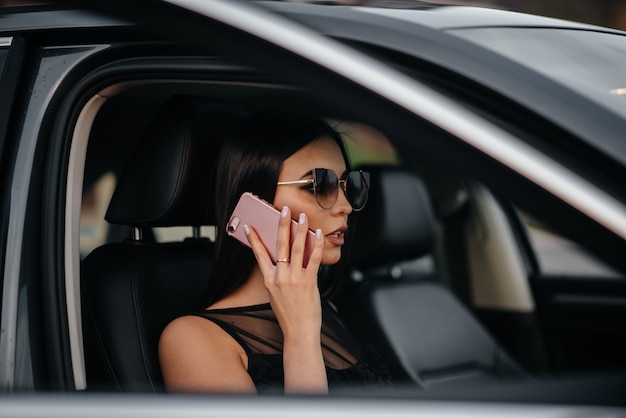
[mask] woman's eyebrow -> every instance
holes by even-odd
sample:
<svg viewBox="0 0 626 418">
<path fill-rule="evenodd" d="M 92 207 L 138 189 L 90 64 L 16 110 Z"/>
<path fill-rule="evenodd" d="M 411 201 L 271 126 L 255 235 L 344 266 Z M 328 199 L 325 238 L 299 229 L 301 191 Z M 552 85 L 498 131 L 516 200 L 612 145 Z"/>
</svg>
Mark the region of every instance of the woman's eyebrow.
<svg viewBox="0 0 626 418">
<path fill-rule="evenodd" d="M 306 172 L 298 178 L 296 179 L 291 178 L 283 180 L 284 181 L 295 181 L 302 180 L 308 178 L 313 178 L 313 169 L 310 170 Z"/>
<path fill-rule="evenodd" d="M 314 170 L 316 169 L 310 169 L 302 175 L 299 179 L 304 179 L 308 177 L 314 177 Z"/>
</svg>

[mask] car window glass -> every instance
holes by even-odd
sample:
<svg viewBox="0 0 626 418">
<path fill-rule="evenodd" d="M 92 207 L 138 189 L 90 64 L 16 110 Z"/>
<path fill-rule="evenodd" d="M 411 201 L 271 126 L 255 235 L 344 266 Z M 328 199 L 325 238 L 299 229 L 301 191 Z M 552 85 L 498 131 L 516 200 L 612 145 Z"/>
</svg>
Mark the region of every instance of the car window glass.
<svg viewBox="0 0 626 418">
<path fill-rule="evenodd" d="M 591 254 L 583 247 L 569 240 L 556 232 L 548 225 L 527 214 L 521 213 L 521 217 L 529 236 L 530 242 L 538 261 L 541 276 L 565 276 L 573 278 L 578 277 L 584 277 L 621 278 L 625 280 L 624 276 Z"/>
<path fill-rule="evenodd" d="M 626 78 L 626 44 L 622 35 L 587 31 L 528 28 L 482 28 L 456 30 L 450 31 L 455 34 L 499 53 L 563 84 L 626 117 Z"/>
<path fill-rule="evenodd" d="M 82 201 L 80 225 L 80 252 L 82 258 L 94 249 L 107 241 L 107 235 L 109 227 L 108 223 L 104 220 L 105 214 L 116 184 L 116 177 L 111 173 L 105 173 L 88 189 L 83 194 Z"/>
<path fill-rule="evenodd" d="M 333 125 L 342 136 L 346 145 L 347 150 L 351 165 L 355 167 L 368 164 L 385 164 L 396 165 L 399 161 L 397 153 L 395 149 L 391 144 L 385 134 L 373 127 L 363 123 L 350 121 L 329 121 Z"/>
<path fill-rule="evenodd" d="M 161 227 L 153 228 L 154 235 L 157 242 L 171 242 L 182 241 L 185 239 L 193 236 L 193 231 L 191 227 L 185 226 L 181 226 L 177 227 Z M 215 240 L 215 226 L 203 226 L 200 230 L 200 236 L 214 240 Z"/>
</svg>

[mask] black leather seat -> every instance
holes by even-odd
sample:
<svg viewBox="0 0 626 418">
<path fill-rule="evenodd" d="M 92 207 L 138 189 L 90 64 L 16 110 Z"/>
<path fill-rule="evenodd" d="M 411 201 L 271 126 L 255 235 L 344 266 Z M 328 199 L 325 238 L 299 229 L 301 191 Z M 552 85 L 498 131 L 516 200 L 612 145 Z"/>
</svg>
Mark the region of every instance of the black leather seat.
<svg viewBox="0 0 626 418">
<path fill-rule="evenodd" d="M 366 209 L 359 214 L 355 245 L 350 256 L 353 284 L 345 289 L 338 302 L 345 313 L 346 321 L 355 331 L 357 335 L 374 344 L 387 361 L 396 379 L 400 381 L 412 382 L 424 388 L 445 384 L 526 377 L 527 375 L 451 291 L 439 281 L 435 269 L 417 268 L 413 261 L 431 253 L 435 246 L 436 224 L 428 192 L 420 178 L 399 168 L 381 166 L 367 168 L 372 174 L 371 194 Z"/>
<path fill-rule="evenodd" d="M 88 390 L 135 392 L 159 392 L 164 390 L 158 359 L 158 340 L 163 327 L 175 317 L 187 311 L 199 308 L 213 263 L 213 242 L 199 236 L 200 226 L 215 224 L 210 197 L 210 180 L 216 159 L 219 140 L 243 115 L 241 111 L 228 105 L 205 99 L 178 95 L 167 102 L 140 142 L 119 180 L 106 215 L 109 223 L 131 226 L 135 230 L 134 238 L 101 246 L 88 255 L 82 263 L 81 281 L 84 345 Z M 194 231 L 193 237 L 180 242 L 158 243 L 142 236 L 151 227 L 188 226 Z"/>
</svg>

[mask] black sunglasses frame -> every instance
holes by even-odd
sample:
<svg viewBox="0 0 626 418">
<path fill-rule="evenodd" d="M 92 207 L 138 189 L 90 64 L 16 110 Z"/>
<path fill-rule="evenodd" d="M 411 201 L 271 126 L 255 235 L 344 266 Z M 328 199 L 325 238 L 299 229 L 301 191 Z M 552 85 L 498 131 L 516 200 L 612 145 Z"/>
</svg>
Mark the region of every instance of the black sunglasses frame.
<svg viewBox="0 0 626 418">
<path fill-rule="evenodd" d="M 318 205 L 326 210 L 332 209 L 336 203 L 340 188 L 354 211 L 359 211 L 364 208 L 368 200 L 370 184 L 370 173 L 360 170 L 352 170 L 345 173 L 340 179 L 333 170 L 324 168 L 314 168 L 311 172 L 313 178 L 299 180 L 278 182 L 277 185 L 313 184 L 313 189 Z M 318 183 L 320 178 L 328 178 L 328 173 L 331 173 L 336 179 L 336 190 L 334 199 L 332 204 L 328 207 L 322 204 L 320 200 L 321 189 Z M 365 196 L 361 205 L 355 205 L 351 198 L 348 191 L 348 186 L 349 176 L 359 173 L 360 182 L 365 188 Z M 328 184 L 332 182 L 327 181 L 322 183 Z"/>
</svg>

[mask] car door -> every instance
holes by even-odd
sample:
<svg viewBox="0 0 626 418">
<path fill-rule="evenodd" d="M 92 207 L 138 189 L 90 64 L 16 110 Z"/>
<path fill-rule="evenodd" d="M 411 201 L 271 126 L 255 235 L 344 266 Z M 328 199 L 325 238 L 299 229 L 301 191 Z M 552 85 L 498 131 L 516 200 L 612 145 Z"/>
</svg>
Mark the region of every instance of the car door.
<svg viewBox="0 0 626 418">
<path fill-rule="evenodd" d="M 500 201 L 510 223 L 524 266 L 525 278 L 535 304 L 534 315 L 516 323 L 485 309 L 477 311 L 502 335 L 507 335 L 514 348 L 535 341 L 545 355 L 535 354 L 533 368 L 558 375 L 595 372 L 600 373 L 624 368 L 625 302 L 626 282 L 619 247 L 606 246 L 594 231 L 586 230 L 566 213 L 536 217 L 514 205 L 515 196 Z M 581 30 L 565 25 L 561 28 L 545 26 L 536 27 L 458 28 L 450 30 L 454 34 L 495 51 L 561 86 L 566 86 L 572 93 L 571 99 L 548 104 L 542 100 L 535 100 L 534 108 L 545 117 L 537 119 L 537 115 L 525 114 L 526 123 L 510 121 L 510 125 L 531 126 L 543 147 L 553 147 L 550 153 L 561 159 L 569 159 L 569 164 L 581 175 L 580 184 L 594 179 L 616 199 L 623 199 L 623 187 L 613 183 L 623 176 L 623 165 L 614 162 L 623 158 L 622 141 L 615 136 L 621 131 L 608 120 L 618 121 L 623 113 L 619 88 L 623 83 L 624 63 L 615 52 L 623 47 L 624 34 L 600 28 Z M 550 124 L 564 126 L 564 130 L 556 136 Z M 589 147 L 588 143 L 595 143 L 597 148 Z"/>
<path fill-rule="evenodd" d="M 67 78 L 69 70 L 101 48 L 69 46 L 61 39 L 45 38 L 48 21 L 62 22 L 53 29 L 58 34 L 73 26 L 72 19 L 63 20 L 67 12 L 53 8 L 42 13 L 31 9 L 4 16 L 1 29 L 11 34 L 10 38 L 2 38 L 9 50 L 5 56 L 0 99 L 4 108 L 0 119 L 3 124 L 1 156 L 1 232 L 3 290 L 2 295 L 2 332 L 0 336 L 0 373 L 2 390 L 31 389 L 45 387 L 63 387 L 73 380 L 71 368 L 71 350 L 65 348 L 69 333 L 74 333 L 75 327 L 68 331 L 65 303 L 64 282 L 64 270 L 63 245 L 49 239 L 50 235 L 63 230 L 63 224 L 49 207 L 59 200 L 61 183 L 58 176 L 66 176 L 63 160 L 48 147 L 63 146 L 54 139 L 54 129 L 59 101 L 65 91 L 64 87 L 73 84 Z M 62 124 L 70 121 L 70 117 L 57 119 Z"/>
<path fill-rule="evenodd" d="M 22 38 L 14 35 L 10 36 L 0 33 L 0 174 L 0 273 L 2 289 L 0 304 L 2 314 L 1 325 L 3 332 L 0 338 L 0 374 L 3 382 L 7 377 L 7 359 L 11 357 L 11 347 L 6 337 L 11 331 L 15 331 L 14 317 L 9 314 L 15 310 L 15 299 L 6 296 L 15 295 L 16 289 L 15 284 L 10 280 L 5 279 L 15 266 L 11 262 L 11 254 L 15 253 L 9 250 L 9 241 L 11 202 L 14 191 L 11 186 L 12 172 L 15 163 L 12 155 L 16 147 L 15 139 L 19 130 L 19 125 L 15 123 L 14 104 L 17 99 L 18 85 L 23 69 L 25 44 Z"/>
<path fill-rule="evenodd" d="M 512 201 L 481 187 L 474 187 L 469 191 L 471 203 L 464 219 L 450 223 L 447 237 L 453 241 L 457 230 L 463 238 L 449 244 L 448 249 L 452 254 L 467 253 L 466 264 L 458 264 L 453 273 L 457 282 L 466 284 L 461 293 L 467 304 L 488 328 L 529 372 L 537 376 L 567 376 L 611 373 L 624 369 L 624 338 L 626 331 L 624 312 L 624 297 L 626 289 L 626 277 L 620 269 L 597 255 L 590 247 L 597 243 L 597 236 L 592 233 L 585 239 L 574 240 L 548 222 L 516 206 Z M 517 266 L 507 271 L 519 274 L 502 274 L 502 267 L 507 264 Z"/>
<path fill-rule="evenodd" d="M 10 161 L 4 154 L 10 152 L 9 132 L 12 115 L 13 103 L 15 99 L 15 93 L 23 63 L 24 43 L 20 37 L 12 36 L 4 36 L 0 33 L 0 109 L 3 109 L 0 113 L 0 172 L 2 180 L 1 189 L 5 192 L 9 190 L 8 185 L 8 180 L 10 171 L 9 166 Z M 8 219 L 8 197 L 3 196 L 0 211 L 2 222 L 0 225 L 0 249 L 4 250 L 3 243 L 5 242 L 6 224 L 6 219 Z M 0 259 L 0 272 L 2 271 L 3 259 Z"/>
<path fill-rule="evenodd" d="M 626 275 L 597 257 L 584 246 L 563 236 L 548 225 L 527 217 L 521 217 L 529 235 L 529 248 L 537 261 L 537 268 L 529 278 L 531 287 L 537 303 L 537 311 L 549 357 L 555 372 L 560 375 L 575 373 L 605 373 L 626 368 L 626 281 Z M 594 240 L 591 236 L 588 242 L 593 245 Z"/>
<path fill-rule="evenodd" d="M 4 80 L 9 77 L 5 71 L 5 65 L 12 41 L 12 37 L 4 37 L 0 39 L 0 108 L 7 109 L 12 101 L 12 95 L 9 90 L 5 94 L 2 90 L 8 90 L 8 87 L 12 83 Z M 9 119 L 8 112 L 2 112 L 0 119 L 0 170 L 2 166 L 1 163 L 5 141 L 6 131 L 6 127 Z M 5 238 L 4 228 L 0 229 L 0 235 L 3 243 Z M 2 216 L 0 219 L 5 219 L 5 210 L 0 210 Z M 4 262 L 0 262 L 0 272 L 3 271 Z M 0 250 L 4 250 L 4 246 L 1 246 Z M 3 221 L 1 225 L 5 225 Z M 7 190 L 4 187 L 3 190 Z"/>
</svg>

